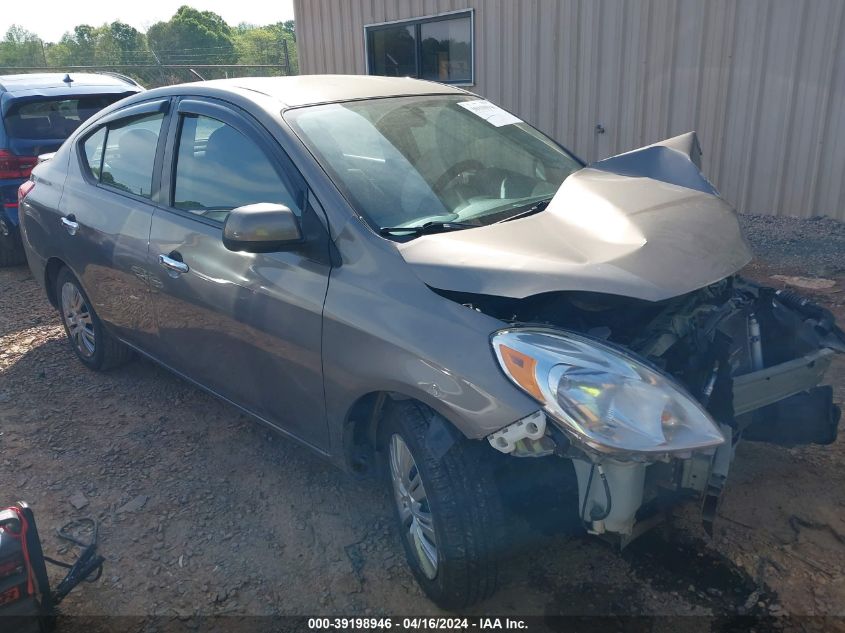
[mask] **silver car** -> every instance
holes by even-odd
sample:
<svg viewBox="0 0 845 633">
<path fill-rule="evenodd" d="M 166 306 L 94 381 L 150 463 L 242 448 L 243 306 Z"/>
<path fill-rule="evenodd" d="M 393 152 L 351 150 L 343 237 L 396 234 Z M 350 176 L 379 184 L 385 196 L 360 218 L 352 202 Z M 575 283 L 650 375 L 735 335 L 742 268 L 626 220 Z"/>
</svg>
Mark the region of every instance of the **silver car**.
<svg viewBox="0 0 845 633">
<path fill-rule="evenodd" d="M 409 564 L 424 591 L 443 608 L 460 608 L 493 594 L 508 528 L 501 472 L 515 473 L 538 457 L 572 478 L 571 508 L 580 528 L 624 545 L 652 524 L 671 500 L 698 496 L 710 527 L 739 438 L 793 445 L 834 441 L 839 415 L 830 387 L 818 387 L 833 354 L 845 350 L 845 338 L 828 311 L 790 293 L 760 287 L 735 275 L 751 258 L 734 212 L 699 171 L 699 148 L 694 132 L 587 166 L 559 144 L 493 103 L 457 88 L 406 78 L 306 76 L 212 81 L 156 89 L 124 99 L 83 124 L 19 191 L 23 238 L 29 265 L 62 317 L 71 347 L 84 365 L 96 371 L 116 367 L 137 351 L 357 475 L 384 474 Z"/>
</svg>

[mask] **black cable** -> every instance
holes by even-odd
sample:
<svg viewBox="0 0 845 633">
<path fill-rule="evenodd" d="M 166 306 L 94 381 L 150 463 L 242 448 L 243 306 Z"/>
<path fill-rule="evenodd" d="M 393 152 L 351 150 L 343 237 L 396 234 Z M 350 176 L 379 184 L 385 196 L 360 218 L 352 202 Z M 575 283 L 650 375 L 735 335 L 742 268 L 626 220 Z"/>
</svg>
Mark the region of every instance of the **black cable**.
<svg viewBox="0 0 845 633">
<path fill-rule="evenodd" d="M 72 564 L 61 561 L 51 558 L 47 556 L 42 556 L 46 563 L 47 562 L 56 566 L 68 569 L 72 568 Z"/>
<path fill-rule="evenodd" d="M 599 516 L 595 515 L 591 515 L 591 519 L 594 521 L 604 520 L 610 514 L 612 506 L 612 502 L 609 484 L 602 468 L 599 465 L 599 475 L 603 483 L 607 502 L 604 512 Z"/>
<path fill-rule="evenodd" d="M 41 556 L 46 562 L 59 567 L 67 569 L 73 569 L 74 565 L 45 556 Z M 102 575 L 103 570 L 102 567 L 102 562 L 97 570 L 96 576 L 91 577 L 87 577 L 83 580 L 90 583 L 96 582 Z"/>
<path fill-rule="evenodd" d="M 88 517 L 74 520 L 62 526 L 56 531 L 59 537 L 84 549 L 77 560 L 71 564 L 44 556 L 44 560 L 52 564 L 69 570 L 65 577 L 56 588 L 52 597 L 54 604 L 59 604 L 68 593 L 76 586 L 83 581 L 94 582 L 101 577 L 103 570 L 104 557 L 96 554 L 98 535 L 98 522 L 92 518 Z M 88 542 L 83 541 L 70 534 L 68 530 L 75 525 L 90 525 L 92 530 L 92 539 Z"/>
<path fill-rule="evenodd" d="M 96 545 L 98 540 L 98 525 L 97 521 L 90 517 L 83 517 L 85 518 L 75 519 L 65 524 L 57 530 L 57 534 L 60 538 L 71 542 L 83 548 L 85 548 L 91 545 Z M 70 528 L 79 525 L 91 525 L 92 536 L 89 542 L 78 539 L 68 532 Z"/>
<path fill-rule="evenodd" d="M 581 521 L 586 525 L 587 521 L 585 516 L 587 503 L 590 493 L 591 486 L 596 466 L 594 462 L 591 466 L 591 468 L 587 484 L 581 511 Z"/>
<path fill-rule="evenodd" d="M 53 592 L 53 603 L 58 605 L 69 592 L 82 581 L 87 580 L 90 575 L 96 571 L 96 575 L 91 581 L 98 579 L 102 572 L 102 566 L 105 560 L 104 557 L 95 554 L 96 545 L 90 545 L 82 554 Z"/>
<path fill-rule="evenodd" d="M 612 507 L 612 499 L 609 484 L 603 469 L 599 465 L 598 469 L 600 478 L 602 481 L 606 497 L 606 504 L 604 509 L 599 515 L 591 512 L 590 521 L 600 521 L 606 519 L 610 514 Z M 586 507 L 590 492 L 595 470 L 596 470 L 596 464 L 592 463 L 581 511 L 581 517 L 582 523 L 587 524 L 586 515 Z"/>
</svg>

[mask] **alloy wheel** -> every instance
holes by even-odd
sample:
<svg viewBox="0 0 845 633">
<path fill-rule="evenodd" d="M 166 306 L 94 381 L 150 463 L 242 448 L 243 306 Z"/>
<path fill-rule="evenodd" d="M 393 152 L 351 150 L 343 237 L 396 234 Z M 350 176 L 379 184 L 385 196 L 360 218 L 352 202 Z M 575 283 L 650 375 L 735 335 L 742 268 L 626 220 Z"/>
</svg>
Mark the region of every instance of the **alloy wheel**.
<svg viewBox="0 0 845 633">
<path fill-rule="evenodd" d="M 403 531 L 403 536 L 407 538 L 423 572 L 430 579 L 434 579 L 437 574 L 439 560 L 436 536 L 432 513 L 419 469 L 406 443 L 397 433 L 390 438 L 389 455 L 390 473 L 396 502 Z"/>
<path fill-rule="evenodd" d="M 95 354 L 96 344 L 93 319 L 89 308 L 79 288 L 71 282 L 67 282 L 62 285 L 61 296 L 62 313 L 67 329 L 69 338 L 80 354 L 87 358 L 91 357 Z"/>
</svg>

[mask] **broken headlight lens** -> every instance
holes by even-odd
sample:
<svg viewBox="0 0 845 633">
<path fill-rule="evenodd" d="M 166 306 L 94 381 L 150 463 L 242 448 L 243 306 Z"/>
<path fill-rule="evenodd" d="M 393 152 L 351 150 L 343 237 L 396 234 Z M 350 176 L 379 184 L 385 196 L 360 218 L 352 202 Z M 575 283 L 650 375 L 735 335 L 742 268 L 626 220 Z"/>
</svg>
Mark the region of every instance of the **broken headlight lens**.
<svg viewBox="0 0 845 633">
<path fill-rule="evenodd" d="M 512 381 L 542 404 L 545 410 L 560 426 L 591 447 L 602 452 L 670 453 L 704 449 L 722 444 L 725 439 L 707 412 L 670 378 L 622 351 L 601 342 L 568 332 L 536 328 L 518 328 L 499 331 L 492 338 L 492 345 L 502 369 Z"/>
</svg>

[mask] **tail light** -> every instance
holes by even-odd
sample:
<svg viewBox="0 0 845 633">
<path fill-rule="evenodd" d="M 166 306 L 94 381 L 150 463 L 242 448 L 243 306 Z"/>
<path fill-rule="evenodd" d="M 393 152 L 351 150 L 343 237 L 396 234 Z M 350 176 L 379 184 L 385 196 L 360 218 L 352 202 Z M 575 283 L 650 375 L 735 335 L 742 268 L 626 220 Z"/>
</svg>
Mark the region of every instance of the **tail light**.
<svg viewBox="0 0 845 633">
<path fill-rule="evenodd" d="M 37 164 L 38 158 L 35 156 L 18 156 L 7 150 L 0 149 L 0 179 L 13 179 L 28 178 L 33 168 Z"/>
<path fill-rule="evenodd" d="M 35 185 L 35 182 L 31 180 L 28 180 L 19 186 L 17 196 L 18 201 L 18 205 L 22 202 L 27 195 L 31 192 Z"/>
</svg>

